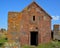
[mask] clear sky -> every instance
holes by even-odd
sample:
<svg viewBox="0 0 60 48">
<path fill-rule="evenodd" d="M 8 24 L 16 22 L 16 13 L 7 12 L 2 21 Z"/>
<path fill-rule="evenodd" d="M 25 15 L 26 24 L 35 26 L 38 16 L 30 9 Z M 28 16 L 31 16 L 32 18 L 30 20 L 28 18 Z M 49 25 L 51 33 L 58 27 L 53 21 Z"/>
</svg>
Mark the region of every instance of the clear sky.
<svg viewBox="0 0 60 48">
<path fill-rule="evenodd" d="M 4 28 L 7 29 L 8 25 L 8 13 L 9 11 L 20 12 L 32 2 L 34 0 L 0 0 L 0 28 Z M 53 25 L 56 24 L 60 24 L 60 0 L 35 0 L 36 3 L 40 6 L 49 14 L 53 17 L 52 22 L 52 27 L 53 29 Z"/>
</svg>

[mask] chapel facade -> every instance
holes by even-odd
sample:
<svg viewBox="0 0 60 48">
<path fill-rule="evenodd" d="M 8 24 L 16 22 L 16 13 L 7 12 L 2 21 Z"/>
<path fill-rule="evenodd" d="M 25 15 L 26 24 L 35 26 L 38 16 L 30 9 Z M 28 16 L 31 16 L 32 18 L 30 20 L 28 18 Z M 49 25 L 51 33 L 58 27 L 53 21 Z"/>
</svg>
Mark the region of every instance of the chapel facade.
<svg viewBox="0 0 60 48">
<path fill-rule="evenodd" d="M 15 43 L 20 42 L 21 45 L 37 45 L 43 43 L 47 43 L 51 41 L 51 21 L 52 17 L 47 13 L 45 13 L 47 12 L 43 10 L 36 2 L 33 2 L 22 11 L 20 12 L 9 12 L 8 15 L 8 40 L 11 42 L 17 42 Z"/>
</svg>

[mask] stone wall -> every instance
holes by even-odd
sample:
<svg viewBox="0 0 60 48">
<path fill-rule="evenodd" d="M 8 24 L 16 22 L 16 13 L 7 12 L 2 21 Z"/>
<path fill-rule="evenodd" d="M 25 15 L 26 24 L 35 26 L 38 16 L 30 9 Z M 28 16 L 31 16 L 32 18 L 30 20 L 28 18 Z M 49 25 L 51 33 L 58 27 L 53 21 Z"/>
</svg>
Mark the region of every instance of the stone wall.
<svg viewBox="0 0 60 48">
<path fill-rule="evenodd" d="M 40 7 L 34 2 L 27 7 L 21 12 L 9 12 L 8 15 L 8 35 L 9 41 L 13 42 L 10 40 L 16 41 L 14 42 L 18 42 L 18 40 L 21 44 L 22 45 L 30 45 L 30 41 L 31 37 L 30 32 L 33 31 L 38 31 L 38 44 L 43 43 L 45 43 L 50 42 L 51 38 L 51 17 Z M 33 21 L 33 16 L 35 16 L 35 18 Z"/>
</svg>

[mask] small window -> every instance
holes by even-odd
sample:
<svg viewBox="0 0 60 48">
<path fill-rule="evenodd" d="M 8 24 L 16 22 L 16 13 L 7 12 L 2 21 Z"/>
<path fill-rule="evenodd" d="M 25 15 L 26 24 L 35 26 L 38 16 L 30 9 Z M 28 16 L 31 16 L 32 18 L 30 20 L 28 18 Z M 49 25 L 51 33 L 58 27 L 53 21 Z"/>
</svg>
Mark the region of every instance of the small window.
<svg viewBox="0 0 60 48">
<path fill-rule="evenodd" d="M 33 16 L 33 21 L 35 21 L 35 16 Z"/>
<path fill-rule="evenodd" d="M 38 29 L 38 27 L 35 28 Z"/>
</svg>

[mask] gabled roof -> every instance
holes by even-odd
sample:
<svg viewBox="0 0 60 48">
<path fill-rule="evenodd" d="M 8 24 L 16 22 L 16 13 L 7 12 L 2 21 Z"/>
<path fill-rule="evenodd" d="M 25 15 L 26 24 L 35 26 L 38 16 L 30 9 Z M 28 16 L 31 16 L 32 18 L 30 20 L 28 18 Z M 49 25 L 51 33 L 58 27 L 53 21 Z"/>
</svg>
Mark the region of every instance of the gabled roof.
<svg viewBox="0 0 60 48">
<path fill-rule="evenodd" d="M 28 6 L 24 9 L 24 10 L 28 8 L 29 6 L 33 4 L 35 4 L 45 13 L 52 19 L 52 17 L 41 7 L 35 2 L 34 1 Z"/>
</svg>

